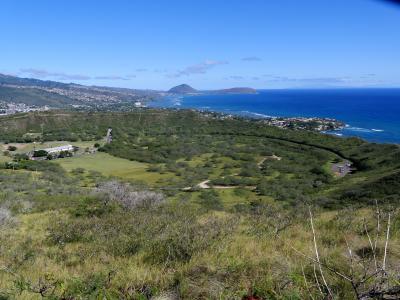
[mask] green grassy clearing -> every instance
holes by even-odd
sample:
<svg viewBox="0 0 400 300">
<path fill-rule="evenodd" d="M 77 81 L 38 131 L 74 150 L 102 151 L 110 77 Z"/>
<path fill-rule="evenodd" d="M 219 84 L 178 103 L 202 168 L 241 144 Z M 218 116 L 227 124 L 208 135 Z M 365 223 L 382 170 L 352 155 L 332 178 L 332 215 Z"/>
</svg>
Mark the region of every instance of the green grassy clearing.
<svg viewBox="0 0 400 300">
<path fill-rule="evenodd" d="M 105 176 L 110 176 L 117 177 L 128 180 L 142 181 L 151 184 L 156 184 L 159 180 L 171 178 L 171 174 L 162 174 L 150 172 L 147 171 L 149 164 L 137 162 L 115 157 L 106 153 L 98 152 L 94 154 L 86 154 L 81 156 L 61 159 L 54 161 L 65 169 L 65 170 L 70 171 L 77 168 L 83 168 L 87 170 L 95 171 L 99 172 Z"/>
</svg>

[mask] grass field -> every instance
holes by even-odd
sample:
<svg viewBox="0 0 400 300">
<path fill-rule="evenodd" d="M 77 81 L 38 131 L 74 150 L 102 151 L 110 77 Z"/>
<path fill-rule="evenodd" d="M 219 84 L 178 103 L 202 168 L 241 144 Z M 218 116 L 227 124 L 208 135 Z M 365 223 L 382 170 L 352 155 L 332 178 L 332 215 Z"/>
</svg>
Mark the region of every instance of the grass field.
<svg viewBox="0 0 400 300">
<path fill-rule="evenodd" d="M 11 158 L 3 155 L 2 151 L 0 154 L 0 163 L 6 162 L 11 160 Z"/>
<path fill-rule="evenodd" d="M 157 181 L 170 178 L 171 174 L 162 174 L 147 172 L 148 164 L 128 160 L 112 156 L 106 153 L 99 152 L 94 154 L 89 154 L 76 157 L 60 159 L 55 161 L 68 171 L 78 168 L 83 168 L 85 169 L 99 172 L 106 176 L 118 177 L 129 180 L 142 181 L 151 184 L 156 184 Z"/>
</svg>

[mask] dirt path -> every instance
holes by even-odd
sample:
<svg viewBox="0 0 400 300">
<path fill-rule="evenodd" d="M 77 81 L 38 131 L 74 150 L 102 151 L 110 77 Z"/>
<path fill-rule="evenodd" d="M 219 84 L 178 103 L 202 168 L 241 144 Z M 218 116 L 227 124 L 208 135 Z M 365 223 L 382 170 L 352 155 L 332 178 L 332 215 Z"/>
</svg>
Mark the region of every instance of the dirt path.
<svg viewBox="0 0 400 300">
<path fill-rule="evenodd" d="M 269 159 L 276 160 L 280 161 L 282 158 L 278 156 L 277 157 L 274 153 L 274 155 L 268 156 L 265 157 L 260 160 L 257 164 L 258 167 L 261 168 L 262 164 L 267 160 Z"/>
<path fill-rule="evenodd" d="M 196 186 L 203 189 L 207 189 L 212 188 L 207 184 L 211 181 L 210 180 L 206 180 L 202 182 L 201 182 Z"/>
<path fill-rule="evenodd" d="M 262 165 L 267 159 L 267 157 L 265 157 L 261 159 L 257 164 L 257 165 L 260 169 Z"/>
</svg>

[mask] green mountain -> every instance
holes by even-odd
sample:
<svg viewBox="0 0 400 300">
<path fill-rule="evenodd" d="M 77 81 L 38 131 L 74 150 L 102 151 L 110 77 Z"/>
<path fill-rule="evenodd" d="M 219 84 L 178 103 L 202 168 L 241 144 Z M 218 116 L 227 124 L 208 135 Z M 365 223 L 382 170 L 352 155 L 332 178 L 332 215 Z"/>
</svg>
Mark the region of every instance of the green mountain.
<svg viewBox="0 0 400 300">
<path fill-rule="evenodd" d="M 48 106 L 56 108 L 65 107 L 72 105 L 78 105 L 83 103 L 78 100 L 68 96 L 55 93 L 34 87 L 27 86 L 25 87 L 16 87 L 0 85 L 0 101 L 8 103 L 23 103 L 30 106 Z"/>
<path fill-rule="evenodd" d="M 169 93 L 180 94 L 185 94 L 198 93 L 198 91 L 190 86 L 186 84 L 182 84 L 177 86 L 176 86 L 172 88 L 168 91 Z"/>
<path fill-rule="evenodd" d="M 8 75 L 0 74 L 0 102 L 11 103 L 23 103 L 30 106 L 49 106 L 53 108 L 67 108 L 72 106 L 93 107 L 99 107 L 123 104 L 127 104 L 139 101 L 144 102 L 159 96 L 159 92 L 148 90 L 140 90 L 123 88 L 119 88 L 95 86 L 87 86 L 70 83 L 64 83 L 27 78 L 21 78 Z"/>
</svg>

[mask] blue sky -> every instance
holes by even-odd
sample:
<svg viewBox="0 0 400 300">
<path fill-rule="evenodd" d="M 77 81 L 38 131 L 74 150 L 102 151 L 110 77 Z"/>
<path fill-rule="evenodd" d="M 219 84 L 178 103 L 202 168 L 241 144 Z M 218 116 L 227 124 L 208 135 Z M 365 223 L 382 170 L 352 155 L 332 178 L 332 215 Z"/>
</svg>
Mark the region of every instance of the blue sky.
<svg viewBox="0 0 400 300">
<path fill-rule="evenodd" d="M 249 86 L 257 88 L 370 87 L 400 87 L 400 7 L 384 1 L 372 0 L 228 0 L 186 0 L 118 1 L 71 0 L 57 1 L 52 0 L 24 1 L 5 0 L 0 3 L 0 72 L 20 76 L 79 83 L 137 88 L 165 89 L 181 83 L 187 83 L 199 89 L 206 89 L 239 86 Z"/>
</svg>

